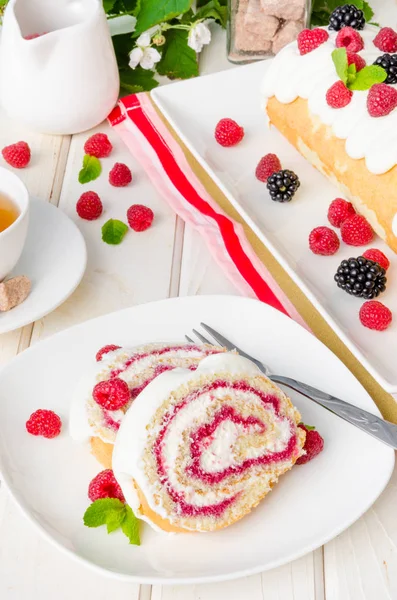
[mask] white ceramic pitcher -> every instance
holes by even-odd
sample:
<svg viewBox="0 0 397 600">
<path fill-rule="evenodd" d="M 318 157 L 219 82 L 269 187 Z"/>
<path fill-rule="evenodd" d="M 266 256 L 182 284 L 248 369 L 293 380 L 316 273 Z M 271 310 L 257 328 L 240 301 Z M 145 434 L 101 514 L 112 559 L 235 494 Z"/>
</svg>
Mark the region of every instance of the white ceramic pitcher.
<svg viewBox="0 0 397 600">
<path fill-rule="evenodd" d="M 0 99 L 5 110 L 20 122 L 41 133 L 62 134 L 72 134 L 92 128 L 103 120 L 115 105 L 119 90 L 119 77 L 116 59 L 101 0 L 10 0 L 4 15 L 0 51 Z"/>
</svg>

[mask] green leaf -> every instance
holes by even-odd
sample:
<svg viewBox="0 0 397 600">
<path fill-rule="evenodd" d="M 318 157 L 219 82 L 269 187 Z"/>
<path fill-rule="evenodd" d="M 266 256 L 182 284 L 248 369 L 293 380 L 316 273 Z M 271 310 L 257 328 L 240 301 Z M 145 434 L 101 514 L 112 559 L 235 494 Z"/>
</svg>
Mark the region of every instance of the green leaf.
<svg viewBox="0 0 397 600">
<path fill-rule="evenodd" d="M 126 512 L 125 517 L 121 524 L 121 528 L 124 534 L 128 537 L 130 544 L 136 545 L 140 545 L 139 525 L 139 521 L 134 514 L 130 507 L 127 505 L 125 506 Z"/>
<path fill-rule="evenodd" d="M 349 89 L 353 90 L 357 90 L 361 91 L 369 89 L 373 85 L 377 83 L 382 83 L 386 79 L 387 75 L 386 71 L 382 67 L 375 65 L 371 65 L 365 67 L 358 72 L 354 81 L 349 85 Z"/>
<path fill-rule="evenodd" d="M 131 69 L 128 65 L 129 61 L 129 54 L 134 46 L 134 42 L 131 38 L 131 34 L 129 33 L 124 34 L 112 36 L 112 40 L 116 56 L 119 69 Z"/>
<path fill-rule="evenodd" d="M 137 8 L 139 9 L 138 5 L 140 0 L 115 0 L 114 6 L 112 12 L 116 14 L 125 15 L 125 14 L 130 15 L 135 14 Z"/>
<path fill-rule="evenodd" d="M 348 75 L 348 69 L 347 52 L 345 47 L 336 49 L 332 53 L 332 59 L 334 63 L 336 71 L 338 76 L 343 82 L 345 84 L 347 83 Z"/>
<path fill-rule="evenodd" d="M 315 426 L 311 426 L 306 424 L 302 422 L 301 421 L 300 425 L 303 425 L 308 431 L 315 430 Z"/>
<path fill-rule="evenodd" d="M 119 527 L 125 516 L 125 505 L 119 500 L 114 498 L 98 499 L 88 507 L 83 517 L 84 525 L 88 527 L 98 527 L 108 523 L 114 524 L 117 518 L 119 521 Z"/>
<path fill-rule="evenodd" d="M 142 4 L 137 19 L 136 33 L 141 33 L 153 26 L 162 22 L 168 21 L 186 12 L 191 7 L 192 0 L 145 0 Z"/>
<path fill-rule="evenodd" d="M 128 230 L 128 226 L 120 220 L 110 219 L 102 226 L 102 240 L 106 243 L 113 245 L 117 245 L 121 243 L 125 235 Z"/>
<path fill-rule="evenodd" d="M 98 158 L 94 156 L 85 155 L 83 159 L 83 166 L 79 173 L 78 179 L 81 184 L 85 184 L 98 178 L 101 173 L 102 169 L 101 164 Z"/>
<path fill-rule="evenodd" d="M 372 17 L 373 17 L 374 13 L 373 9 L 371 7 L 368 2 L 364 1 L 362 10 L 363 10 L 366 21 L 367 22 L 371 21 Z"/>
<path fill-rule="evenodd" d="M 356 77 L 356 71 L 357 73 L 356 65 L 353 63 L 349 65 L 347 71 L 347 86 L 349 87 L 351 83 L 352 83 L 355 81 Z"/>
<path fill-rule="evenodd" d="M 201 19 L 209 19 L 211 18 L 221 24 L 221 26 L 225 28 L 227 23 L 228 10 L 226 6 L 221 6 L 217 0 L 211 0 L 199 8 L 194 17 L 194 21 Z"/>
<path fill-rule="evenodd" d="M 112 10 L 116 0 L 103 0 L 103 6 L 105 13 L 109 14 Z"/>
<path fill-rule="evenodd" d="M 199 75 L 197 56 L 194 50 L 187 45 L 188 32 L 184 30 L 177 30 L 173 29 L 166 32 L 166 43 L 163 48 L 162 58 L 157 65 L 157 72 L 161 75 L 165 75 L 172 79 L 178 78 L 185 79 Z"/>
<path fill-rule="evenodd" d="M 154 78 L 154 73 L 149 70 L 144 70 L 139 66 L 133 70 L 129 68 L 120 70 L 120 87 L 122 91 L 129 94 L 142 92 L 143 91 L 149 91 L 158 86 L 158 82 Z"/>
</svg>

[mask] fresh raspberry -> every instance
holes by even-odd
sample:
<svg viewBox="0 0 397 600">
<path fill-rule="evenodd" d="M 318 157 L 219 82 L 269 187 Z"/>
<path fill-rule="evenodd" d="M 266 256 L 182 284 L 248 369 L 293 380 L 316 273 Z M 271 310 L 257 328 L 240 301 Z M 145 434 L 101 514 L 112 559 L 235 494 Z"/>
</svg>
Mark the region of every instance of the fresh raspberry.
<svg viewBox="0 0 397 600">
<path fill-rule="evenodd" d="M 306 432 L 306 438 L 304 446 L 304 449 L 307 453 L 297 459 L 296 464 L 301 465 L 306 463 L 310 461 L 318 455 L 323 450 L 324 446 L 324 440 L 317 430 L 311 427 L 300 422 L 298 426 Z"/>
<path fill-rule="evenodd" d="M 309 236 L 309 246 L 311 250 L 314 254 L 326 256 L 332 255 L 336 253 L 339 248 L 340 244 L 339 239 L 337 235 L 334 231 L 329 228 L 324 226 L 320 226 L 312 230 Z"/>
<path fill-rule="evenodd" d="M 382 331 L 389 327 L 392 321 L 392 313 L 389 308 L 384 305 L 380 302 L 375 300 L 365 301 L 361 307 L 359 313 L 359 317 L 362 324 L 366 327 L 373 330 Z"/>
<path fill-rule="evenodd" d="M 96 360 L 97 362 L 101 361 L 104 355 L 108 353 L 116 350 L 120 348 L 120 346 L 114 345 L 106 345 L 100 349 L 97 353 L 96 356 Z"/>
<path fill-rule="evenodd" d="M 330 87 L 326 93 L 326 98 L 327 104 L 331 107 L 336 109 L 345 107 L 350 103 L 353 93 L 352 91 L 348 89 L 344 83 L 340 79 Z"/>
<path fill-rule="evenodd" d="M 215 138 L 218 143 L 222 146 L 226 147 L 230 147 L 236 145 L 243 139 L 244 135 L 244 131 L 243 127 L 239 126 L 237 122 L 230 118 L 223 118 L 217 123 L 215 130 Z"/>
<path fill-rule="evenodd" d="M 337 48 L 344 47 L 346 48 L 347 52 L 356 53 L 364 48 L 364 43 L 362 38 L 358 31 L 350 27 L 344 27 L 338 32 L 335 43 Z"/>
<path fill-rule="evenodd" d="M 93 390 L 93 398 L 100 406 L 108 410 L 117 410 L 126 405 L 130 399 L 130 392 L 127 383 L 119 378 L 115 377 L 111 379 L 97 383 Z"/>
<path fill-rule="evenodd" d="M 96 475 L 89 484 L 88 492 L 88 496 L 92 503 L 99 499 L 110 498 L 114 498 L 118 499 L 125 504 L 125 499 L 122 490 L 115 477 L 112 469 L 105 469 Z"/>
<path fill-rule="evenodd" d="M 384 52 L 393 53 L 397 51 L 397 34 L 392 28 L 388 27 L 383 27 L 379 32 L 373 40 L 373 44 L 379 49 Z"/>
<path fill-rule="evenodd" d="M 367 244 L 373 240 L 374 236 L 373 230 L 367 220 L 361 215 L 356 214 L 347 218 L 341 225 L 341 235 L 342 239 L 346 244 L 354 246 L 359 246 Z"/>
<path fill-rule="evenodd" d="M 25 168 L 29 164 L 31 156 L 31 152 L 28 144 L 24 141 L 20 141 L 20 142 L 7 146 L 3 148 L 2 153 L 4 160 L 11 166 L 18 169 Z"/>
<path fill-rule="evenodd" d="M 129 207 L 127 211 L 127 218 L 130 228 L 137 232 L 141 232 L 144 231 L 150 227 L 152 223 L 154 218 L 154 214 L 152 210 L 148 207 L 140 204 L 136 204 Z"/>
<path fill-rule="evenodd" d="M 355 209 L 351 203 L 341 198 L 335 198 L 331 203 L 328 210 L 328 219 L 331 225 L 335 227 L 340 227 L 343 222 L 349 217 L 355 214 Z"/>
<path fill-rule="evenodd" d="M 316 49 L 322 44 L 328 40 L 329 36 L 328 32 L 324 29 L 319 28 L 311 29 L 305 29 L 298 34 L 297 40 L 298 48 L 301 55 L 306 54 Z"/>
<path fill-rule="evenodd" d="M 365 59 L 358 54 L 357 53 L 348 51 L 347 54 L 348 65 L 355 64 L 357 73 L 359 71 L 366 66 L 366 62 Z"/>
<path fill-rule="evenodd" d="M 107 135 L 103 133 L 97 133 L 88 138 L 84 145 L 84 150 L 86 154 L 99 158 L 103 158 L 108 156 L 112 152 L 113 147 Z"/>
<path fill-rule="evenodd" d="M 370 89 L 367 98 L 367 109 L 370 116 L 377 117 L 386 116 L 396 108 L 397 104 L 397 90 L 391 86 L 384 83 L 374 84 Z"/>
<path fill-rule="evenodd" d="M 29 433 L 36 436 L 42 436 L 50 439 L 56 437 L 60 434 L 62 423 L 60 418 L 54 411 L 43 409 L 39 409 L 33 412 L 26 423 L 26 428 Z"/>
<path fill-rule="evenodd" d="M 110 184 L 116 187 L 123 187 L 128 185 L 132 180 L 132 175 L 130 170 L 128 166 L 122 163 L 115 163 L 115 164 L 109 173 L 109 180 Z"/>
<path fill-rule="evenodd" d="M 275 154 L 269 153 L 261 158 L 256 168 L 255 174 L 258 180 L 262 182 L 267 182 L 268 177 L 281 170 L 282 168 L 279 158 Z"/>
<path fill-rule="evenodd" d="M 82 219 L 89 220 L 94 220 L 98 218 L 102 213 L 103 208 L 102 203 L 97 193 L 93 191 L 88 191 L 83 193 L 76 204 L 76 209 L 77 213 Z"/>
<path fill-rule="evenodd" d="M 388 259 L 384 253 L 377 249 L 367 249 L 362 255 L 363 257 L 373 261 L 377 263 L 383 268 L 386 270 L 390 267 L 390 263 Z"/>
</svg>

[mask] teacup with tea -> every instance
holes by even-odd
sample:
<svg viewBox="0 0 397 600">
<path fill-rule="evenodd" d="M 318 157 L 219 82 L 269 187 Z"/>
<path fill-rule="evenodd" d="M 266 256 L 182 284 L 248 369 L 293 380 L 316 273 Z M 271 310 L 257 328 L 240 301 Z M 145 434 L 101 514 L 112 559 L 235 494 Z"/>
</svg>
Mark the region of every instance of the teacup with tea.
<svg viewBox="0 0 397 600">
<path fill-rule="evenodd" d="M 29 196 L 26 187 L 16 175 L 7 169 L 0 167 L 0 282 L 10 273 L 20 258 L 26 239 L 28 227 L 29 209 Z"/>
</svg>

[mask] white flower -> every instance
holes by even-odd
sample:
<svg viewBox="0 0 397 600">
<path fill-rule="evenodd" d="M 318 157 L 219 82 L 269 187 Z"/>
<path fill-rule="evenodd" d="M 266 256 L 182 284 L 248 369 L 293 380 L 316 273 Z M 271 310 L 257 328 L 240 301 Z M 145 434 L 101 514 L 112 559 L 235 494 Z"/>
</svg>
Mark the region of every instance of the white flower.
<svg viewBox="0 0 397 600">
<path fill-rule="evenodd" d="M 153 68 L 156 63 L 160 61 L 161 55 L 156 49 L 151 47 L 151 39 L 153 35 L 158 34 L 161 30 L 160 26 L 154 26 L 141 34 L 136 41 L 136 47 L 131 51 L 130 56 L 129 65 L 133 70 L 139 65 L 144 69 L 149 70 Z"/>
<path fill-rule="evenodd" d="M 188 46 L 197 52 L 201 52 L 203 46 L 209 44 L 211 40 L 211 34 L 210 30 L 207 25 L 203 22 L 198 22 L 193 25 L 189 32 L 188 37 Z"/>
<path fill-rule="evenodd" d="M 138 38 L 136 42 L 138 47 L 146 47 L 150 46 L 151 42 L 151 38 L 157 33 L 161 33 L 161 27 L 158 25 L 156 25 L 142 33 Z"/>
<path fill-rule="evenodd" d="M 149 46 L 143 47 L 138 46 L 132 50 L 129 56 L 130 56 L 129 66 L 134 69 L 139 65 L 144 69 L 149 70 L 153 68 L 156 63 L 160 61 L 161 55 L 156 49 Z"/>
</svg>

